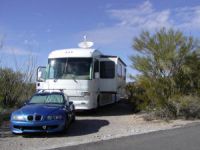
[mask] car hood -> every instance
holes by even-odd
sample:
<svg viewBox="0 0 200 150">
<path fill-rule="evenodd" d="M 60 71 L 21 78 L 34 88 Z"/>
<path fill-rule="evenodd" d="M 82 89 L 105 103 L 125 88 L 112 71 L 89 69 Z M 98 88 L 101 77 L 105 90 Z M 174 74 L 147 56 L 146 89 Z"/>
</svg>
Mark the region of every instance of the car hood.
<svg viewBox="0 0 200 150">
<path fill-rule="evenodd" d="M 52 113 L 58 110 L 63 108 L 63 106 L 59 105 L 48 105 L 44 104 L 46 105 L 42 104 L 29 104 L 22 107 L 22 108 L 17 111 L 23 114 L 24 115 L 36 114 L 34 113 L 42 115 L 47 115 Z"/>
</svg>

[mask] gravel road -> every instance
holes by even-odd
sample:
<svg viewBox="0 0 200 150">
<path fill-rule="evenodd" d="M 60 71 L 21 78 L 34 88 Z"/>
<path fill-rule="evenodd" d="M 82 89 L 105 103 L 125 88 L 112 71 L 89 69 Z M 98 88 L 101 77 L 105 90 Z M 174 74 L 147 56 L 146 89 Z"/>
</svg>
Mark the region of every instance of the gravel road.
<svg viewBox="0 0 200 150">
<path fill-rule="evenodd" d="M 192 121 L 176 120 L 168 122 L 161 121 L 157 120 L 153 121 L 147 121 L 149 122 L 143 120 L 143 114 L 132 114 L 131 108 L 126 101 L 121 101 L 119 103 L 107 106 L 100 109 L 96 112 L 92 111 L 86 112 L 79 112 L 77 115 L 77 119 L 75 123 L 73 123 L 66 134 L 46 134 L 26 135 L 22 136 L 16 135 L 12 135 L 8 129 L 9 123 L 4 123 L 0 129 L 0 149 L 2 150 L 13 149 L 17 150 L 50 149 L 60 147 L 80 144 L 105 140 L 126 136 L 144 133 L 168 129 L 181 127 L 189 123 L 196 122 L 200 122 L 200 121 Z"/>
</svg>

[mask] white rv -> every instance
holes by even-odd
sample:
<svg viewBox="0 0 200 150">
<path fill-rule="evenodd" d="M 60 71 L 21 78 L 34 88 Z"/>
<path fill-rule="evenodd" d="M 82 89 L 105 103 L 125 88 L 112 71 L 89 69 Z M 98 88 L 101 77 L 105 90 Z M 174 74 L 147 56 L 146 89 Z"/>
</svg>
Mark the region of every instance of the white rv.
<svg viewBox="0 0 200 150">
<path fill-rule="evenodd" d="M 113 103 L 118 101 L 125 96 L 125 89 L 124 89 L 126 81 L 126 65 L 119 57 L 115 56 L 110 56 L 104 55 L 99 51 L 90 47 L 93 43 L 84 41 L 80 44 L 80 48 L 76 48 L 57 50 L 51 52 L 48 57 L 48 63 L 47 67 L 38 67 L 37 74 L 37 81 L 36 86 L 37 90 L 55 89 L 62 89 L 68 97 L 70 101 L 74 101 L 75 109 L 82 110 L 86 110 Z"/>
</svg>

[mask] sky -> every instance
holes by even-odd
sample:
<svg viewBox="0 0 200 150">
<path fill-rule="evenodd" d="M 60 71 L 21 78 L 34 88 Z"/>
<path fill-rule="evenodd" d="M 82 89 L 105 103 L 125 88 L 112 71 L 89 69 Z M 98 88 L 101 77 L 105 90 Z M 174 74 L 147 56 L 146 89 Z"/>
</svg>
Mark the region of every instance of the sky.
<svg viewBox="0 0 200 150">
<path fill-rule="evenodd" d="M 136 53 L 132 47 L 134 37 L 136 37 L 144 30 L 155 32 L 163 27 L 177 29 L 189 35 L 199 38 L 200 36 L 200 0 L 0 0 L 0 65 L 13 68 L 25 68 L 30 62 L 30 57 L 33 59 L 37 66 L 43 66 L 47 64 L 48 54 L 53 50 L 78 47 L 78 43 L 83 40 L 83 36 L 87 34 L 87 39 L 94 42 L 94 48 L 98 49 L 103 53 L 109 55 L 118 55 L 127 64 L 128 74 L 136 75 L 138 72 L 131 67 L 131 62 L 128 58 L 132 55 L 136 55 Z"/>
</svg>

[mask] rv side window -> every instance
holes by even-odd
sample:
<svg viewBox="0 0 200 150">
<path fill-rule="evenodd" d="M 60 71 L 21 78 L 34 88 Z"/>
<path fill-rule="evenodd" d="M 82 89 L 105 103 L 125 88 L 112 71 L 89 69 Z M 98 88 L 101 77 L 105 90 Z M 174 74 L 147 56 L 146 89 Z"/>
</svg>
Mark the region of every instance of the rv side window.
<svg viewBox="0 0 200 150">
<path fill-rule="evenodd" d="M 120 64 L 118 64 L 117 71 L 118 77 L 122 77 L 122 65 Z"/>
<path fill-rule="evenodd" d="M 99 62 L 100 61 L 96 60 L 95 59 L 94 66 L 93 78 L 95 78 L 95 73 L 98 72 L 99 72 Z"/>
<path fill-rule="evenodd" d="M 123 74 L 122 75 L 124 80 L 126 80 L 126 68 L 123 69 Z"/>
<path fill-rule="evenodd" d="M 100 64 L 100 78 L 114 78 L 115 76 L 115 63 L 111 61 L 101 61 Z"/>
</svg>

